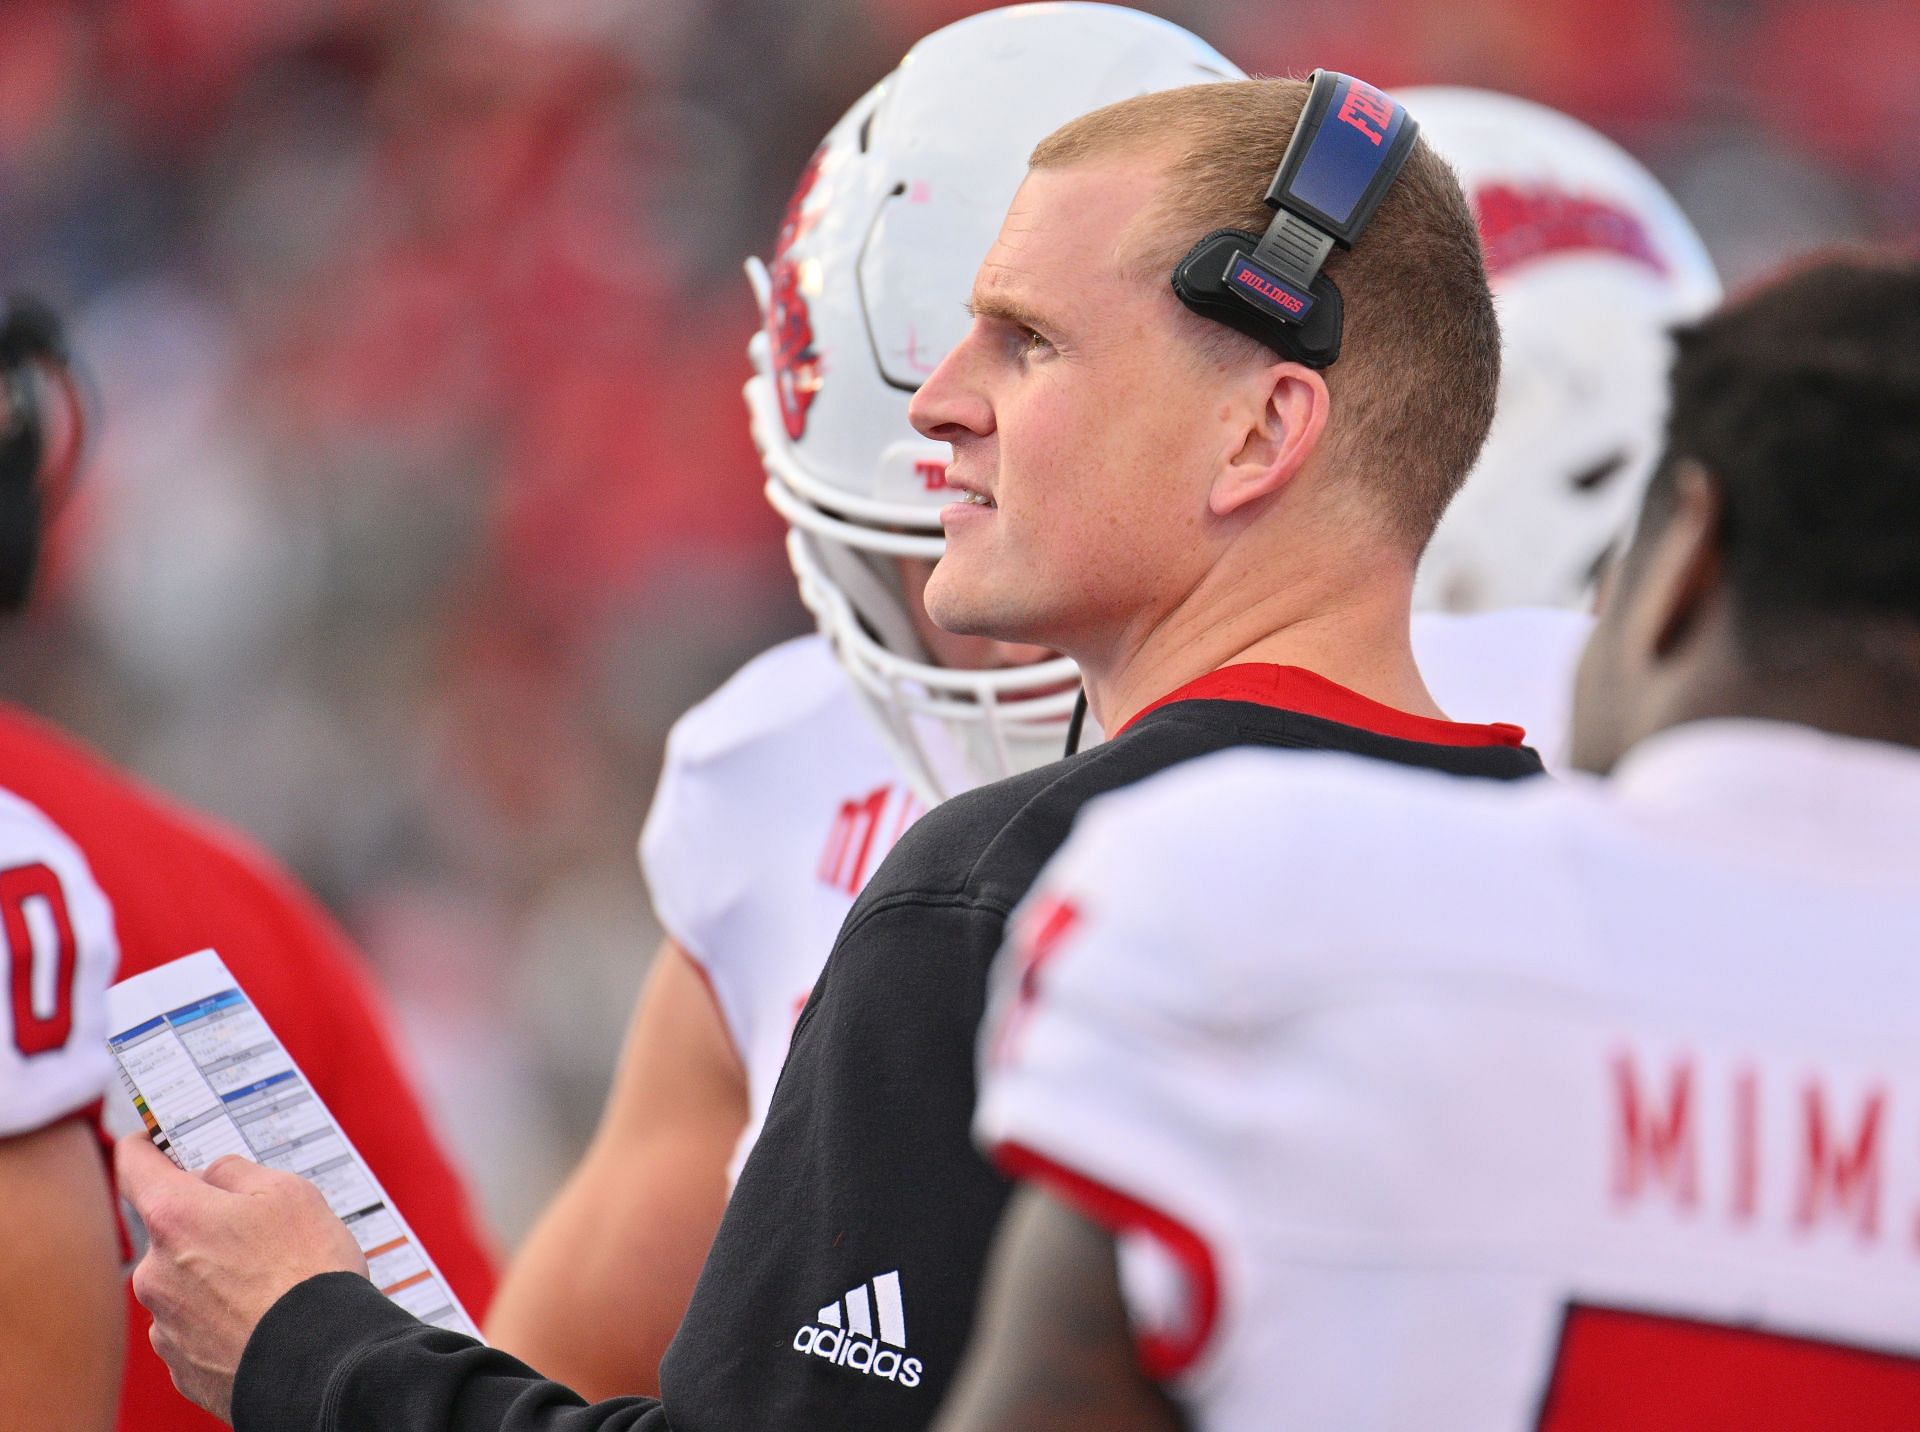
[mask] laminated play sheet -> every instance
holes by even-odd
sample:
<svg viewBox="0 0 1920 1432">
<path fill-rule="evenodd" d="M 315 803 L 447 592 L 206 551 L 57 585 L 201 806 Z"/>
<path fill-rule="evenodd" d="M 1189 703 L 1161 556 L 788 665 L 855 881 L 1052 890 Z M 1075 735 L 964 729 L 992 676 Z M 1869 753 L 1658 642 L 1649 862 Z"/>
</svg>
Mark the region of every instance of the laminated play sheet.
<svg viewBox="0 0 1920 1432">
<path fill-rule="evenodd" d="M 335 1214 L 353 1231 L 380 1291 L 424 1321 L 477 1338 L 478 1332 L 440 1272 L 285 1049 L 216 953 L 207 949 L 113 985 L 108 994 L 110 1045 L 134 1108 L 152 1141 L 183 1168 L 198 1172 L 228 1153 L 305 1177 L 320 1189 Z"/>
</svg>

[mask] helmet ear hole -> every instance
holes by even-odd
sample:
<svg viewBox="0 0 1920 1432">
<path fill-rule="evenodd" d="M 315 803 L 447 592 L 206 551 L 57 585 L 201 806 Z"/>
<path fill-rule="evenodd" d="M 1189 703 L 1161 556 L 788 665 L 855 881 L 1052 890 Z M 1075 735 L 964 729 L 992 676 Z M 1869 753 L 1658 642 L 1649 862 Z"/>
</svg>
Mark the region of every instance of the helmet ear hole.
<svg viewBox="0 0 1920 1432">
<path fill-rule="evenodd" d="M 1624 451 L 1617 451 L 1602 460 L 1576 473 L 1571 479 L 1573 489 L 1580 492 L 1595 492 L 1611 482 L 1625 470 L 1629 460 L 1629 454 Z"/>
</svg>

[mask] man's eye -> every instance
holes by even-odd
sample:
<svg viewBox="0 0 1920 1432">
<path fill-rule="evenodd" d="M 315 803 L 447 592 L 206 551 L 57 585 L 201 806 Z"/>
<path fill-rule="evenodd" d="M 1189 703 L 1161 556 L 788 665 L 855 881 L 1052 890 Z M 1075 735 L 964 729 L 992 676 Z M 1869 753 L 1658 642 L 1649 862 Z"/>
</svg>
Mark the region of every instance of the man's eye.
<svg viewBox="0 0 1920 1432">
<path fill-rule="evenodd" d="M 1023 327 L 1020 331 L 1020 347 L 1023 354 L 1033 355 L 1050 349 L 1052 345 L 1045 337 L 1032 329 Z"/>
</svg>

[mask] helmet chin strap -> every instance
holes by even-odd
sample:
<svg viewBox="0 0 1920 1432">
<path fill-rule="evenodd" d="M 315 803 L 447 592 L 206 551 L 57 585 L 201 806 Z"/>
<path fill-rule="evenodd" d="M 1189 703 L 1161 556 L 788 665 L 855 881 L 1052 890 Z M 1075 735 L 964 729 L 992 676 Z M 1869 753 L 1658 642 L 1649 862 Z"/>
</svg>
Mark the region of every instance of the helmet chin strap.
<svg viewBox="0 0 1920 1432">
<path fill-rule="evenodd" d="M 831 542 L 811 542 L 812 549 L 842 589 L 854 609 L 876 639 L 900 655 L 927 662 L 933 661 L 906 614 L 906 604 L 897 569 L 885 556 L 857 551 Z M 1085 684 L 1080 685 L 1067 730 L 1063 757 L 1079 752 L 1089 708 Z"/>
<path fill-rule="evenodd" d="M 857 551 L 829 542 L 814 542 L 813 548 L 876 639 L 897 653 L 929 662 L 933 661 L 906 614 L 906 604 L 898 572 L 892 561 L 884 556 Z M 1078 690 L 1066 735 L 1063 756 L 1076 755 L 1082 742 L 1089 706 L 1084 682 Z"/>
</svg>

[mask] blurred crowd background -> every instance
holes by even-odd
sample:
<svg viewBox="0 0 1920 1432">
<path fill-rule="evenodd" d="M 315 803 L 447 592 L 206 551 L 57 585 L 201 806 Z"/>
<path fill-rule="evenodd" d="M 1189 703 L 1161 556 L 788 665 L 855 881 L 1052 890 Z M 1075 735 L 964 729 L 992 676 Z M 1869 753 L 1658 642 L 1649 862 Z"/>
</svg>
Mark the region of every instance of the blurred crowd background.
<svg viewBox="0 0 1920 1432">
<path fill-rule="evenodd" d="M 657 938 L 632 855 L 670 721 L 755 651 L 803 627 L 739 404 L 754 309 L 739 265 L 768 248 L 789 187 L 821 133 L 923 33 L 985 6 L 953 0 L 0 0 L 0 288 L 36 291 L 65 309 L 98 387 L 105 427 L 35 611 L 0 635 L 0 691 L 76 731 L 159 785 L 245 828 L 286 860 L 346 922 L 398 1000 L 427 1086 L 503 1237 L 516 1238 L 589 1134 L 633 997 Z M 1731 284 L 1824 241 L 1915 237 L 1920 220 L 1920 4 L 1890 0 L 1166 0 L 1141 6 L 1190 26 L 1256 73 L 1350 69 L 1382 84 L 1465 82 L 1534 97 L 1596 124 L 1652 164 L 1695 218 Z"/>
</svg>

